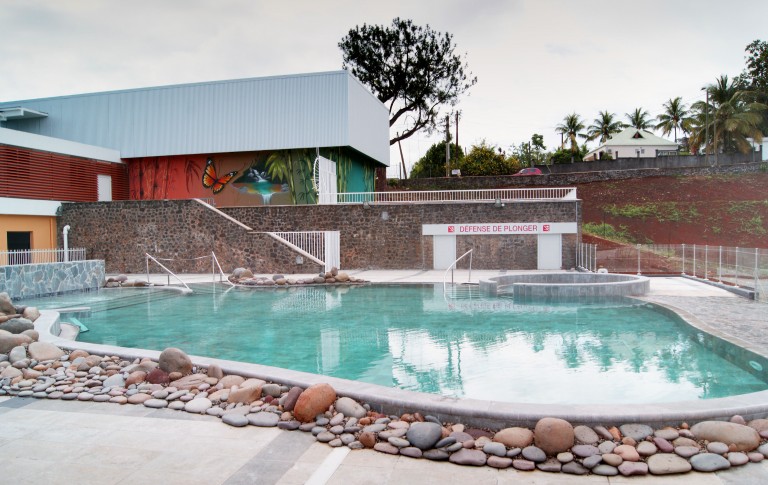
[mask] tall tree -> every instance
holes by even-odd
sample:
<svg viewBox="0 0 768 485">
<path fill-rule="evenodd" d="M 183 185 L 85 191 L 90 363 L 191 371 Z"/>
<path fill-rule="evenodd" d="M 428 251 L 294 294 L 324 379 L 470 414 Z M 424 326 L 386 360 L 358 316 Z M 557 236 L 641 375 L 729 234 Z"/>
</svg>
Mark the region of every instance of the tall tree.
<svg viewBox="0 0 768 485">
<path fill-rule="evenodd" d="M 653 126 L 649 117 L 649 113 L 645 110 L 641 108 L 637 108 L 631 113 L 625 113 L 626 118 L 629 120 L 629 124 L 627 126 L 635 128 L 641 130 L 650 130 Z"/>
<path fill-rule="evenodd" d="M 431 131 L 438 124 L 441 107 L 457 105 L 460 96 L 469 90 L 477 80 L 468 69 L 463 57 L 455 53 L 456 46 L 451 34 L 432 30 L 428 24 L 424 27 L 415 25 L 412 21 L 395 18 L 390 26 L 364 24 L 351 29 L 338 45 L 343 55 L 343 68 L 348 70 L 372 91 L 375 96 L 390 109 L 390 128 L 399 122 L 404 127 L 398 129 L 399 134 L 390 139 L 390 145 L 407 138 L 421 130 Z"/>
<path fill-rule="evenodd" d="M 612 134 L 620 132 L 626 126 L 615 118 L 616 115 L 605 110 L 598 113 L 598 117 L 594 119 L 593 124 L 588 127 L 587 135 L 589 140 L 593 140 L 598 139 L 601 144 L 606 142 Z"/>
<path fill-rule="evenodd" d="M 577 138 L 587 139 L 587 135 L 583 133 L 585 127 L 584 122 L 579 115 L 574 112 L 574 113 L 565 116 L 562 123 L 556 127 L 556 132 L 561 134 L 565 137 L 560 148 L 564 148 L 567 142 L 570 143 L 570 151 L 576 154 L 579 150 L 579 146 Z"/>
<path fill-rule="evenodd" d="M 752 93 L 745 89 L 743 83 L 738 79 L 730 81 L 726 74 L 718 78 L 715 83 L 707 86 L 709 105 L 704 101 L 698 101 L 691 106 L 695 112 L 693 129 L 691 133 L 690 146 L 699 146 L 704 145 L 711 151 L 730 153 L 738 151 L 744 153 L 750 152 L 752 146 L 747 137 L 761 143 L 763 135 L 760 128 L 766 108 L 765 104 L 752 101 Z M 708 133 L 710 139 L 705 139 Z"/>
<path fill-rule="evenodd" d="M 746 47 L 746 68 L 740 77 L 746 85 L 750 91 L 754 101 L 764 104 L 768 104 L 768 42 L 759 40 L 755 40 Z M 762 134 L 768 134 L 768 109 L 763 114 L 763 122 L 761 128 Z"/>
<path fill-rule="evenodd" d="M 677 130 L 680 129 L 684 133 L 688 132 L 692 121 L 690 117 L 690 112 L 680 96 L 669 100 L 663 104 L 664 112 L 656 117 L 658 122 L 655 126 L 656 130 L 661 130 L 663 135 L 667 136 L 670 132 L 674 131 L 674 141 L 677 142 Z"/>
</svg>

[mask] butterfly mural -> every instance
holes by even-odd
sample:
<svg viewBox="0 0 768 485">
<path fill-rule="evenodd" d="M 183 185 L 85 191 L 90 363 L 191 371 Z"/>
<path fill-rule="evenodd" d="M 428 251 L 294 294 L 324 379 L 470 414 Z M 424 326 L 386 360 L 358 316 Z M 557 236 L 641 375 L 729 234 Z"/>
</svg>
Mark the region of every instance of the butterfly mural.
<svg viewBox="0 0 768 485">
<path fill-rule="evenodd" d="M 204 188 L 210 188 L 214 195 L 217 194 L 223 190 L 227 183 L 231 181 L 238 172 L 239 171 L 232 171 L 218 178 L 214 164 L 213 159 L 209 158 L 208 157 L 202 178 L 202 183 Z"/>
</svg>

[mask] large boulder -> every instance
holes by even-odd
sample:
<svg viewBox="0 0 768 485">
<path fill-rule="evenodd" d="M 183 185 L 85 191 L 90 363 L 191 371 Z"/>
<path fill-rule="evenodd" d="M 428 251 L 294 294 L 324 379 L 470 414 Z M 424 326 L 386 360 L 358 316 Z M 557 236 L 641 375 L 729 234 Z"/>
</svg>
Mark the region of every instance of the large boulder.
<svg viewBox="0 0 768 485">
<path fill-rule="evenodd" d="M 25 331 L 34 329 L 34 325 L 31 320 L 24 318 L 15 318 L 10 320 L 9 320 L 4 323 L 0 324 L 0 329 L 7 331 L 13 334 L 19 334 Z"/>
<path fill-rule="evenodd" d="M 45 342 L 33 342 L 29 344 L 28 351 L 31 358 L 38 361 L 47 361 L 60 359 L 65 353 L 63 350 L 52 344 Z"/>
<path fill-rule="evenodd" d="M 493 441 L 501 443 L 510 448 L 525 448 L 533 443 L 533 432 L 526 428 L 512 427 L 510 428 L 506 428 L 499 431 L 493 436 Z"/>
<path fill-rule="evenodd" d="M 354 400 L 348 397 L 341 397 L 336 401 L 335 406 L 336 411 L 340 412 L 346 417 L 363 418 L 367 413 L 365 408 Z"/>
<path fill-rule="evenodd" d="M 755 450 L 760 444 L 761 438 L 757 431 L 751 427 L 735 423 L 716 421 L 704 421 L 693 426 L 690 430 L 697 440 L 706 440 L 710 442 L 716 441 L 731 445 L 731 451 L 739 451 L 743 452 Z"/>
<path fill-rule="evenodd" d="M 22 313 L 22 316 L 27 319 L 33 322 L 37 320 L 38 319 L 40 315 L 40 311 L 35 307 L 26 307 Z"/>
<path fill-rule="evenodd" d="M 234 387 L 230 390 L 227 401 L 229 403 L 238 403 L 249 404 L 260 399 L 262 394 L 262 386 L 257 383 L 253 383 L 252 385 L 243 387 Z"/>
<path fill-rule="evenodd" d="M 6 292 L 0 292 L 0 312 L 7 315 L 16 314 L 16 309 L 12 302 L 8 293 Z"/>
<path fill-rule="evenodd" d="M 567 451 L 574 445 L 575 437 L 573 427 L 570 423 L 562 419 L 556 418 L 543 418 L 537 422 L 534 431 L 534 444 L 551 456 Z"/>
<path fill-rule="evenodd" d="M 192 372 L 192 361 L 186 353 L 177 348 L 166 348 L 160 355 L 158 362 L 158 367 L 162 370 L 169 374 L 174 372 L 178 372 L 185 376 Z"/>
<path fill-rule="evenodd" d="M 314 420 L 317 415 L 326 411 L 336 400 L 336 393 L 331 385 L 324 383 L 320 383 L 311 386 L 303 391 L 299 396 L 294 409 L 294 416 L 296 420 L 306 423 Z"/>
<path fill-rule="evenodd" d="M 15 347 L 22 345 L 27 345 L 33 342 L 32 338 L 27 335 L 21 334 L 13 334 L 6 331 L 0 330 L 0 354 L 7 354 Z"/>
<path fill-rule="evenodd" d="M 409 426 L 406 436 L 411 445 L 422 450 L 426 450 L 432 448 L 442 437 L 443 428 L 439 424 L 432 422 L 415 422 Z"/>
</svg>

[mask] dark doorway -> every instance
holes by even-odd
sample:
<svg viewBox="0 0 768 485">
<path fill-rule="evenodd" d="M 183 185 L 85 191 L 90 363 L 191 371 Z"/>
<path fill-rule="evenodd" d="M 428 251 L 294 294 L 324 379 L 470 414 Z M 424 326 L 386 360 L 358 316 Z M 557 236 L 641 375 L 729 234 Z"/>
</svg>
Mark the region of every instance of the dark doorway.
<svg viewBox="0 0 768 485">
<path fill-rule="evenodd" d="M 31 248 L 31 232 L 7 232 L 7 246 L 9 251 L 29 251 Z M 9 263 L 12 264 L 29 264 L 31 261 L 31 256 L 29 252 L 23 252 L 25 253 L 11 255 Z"/>
</svg>

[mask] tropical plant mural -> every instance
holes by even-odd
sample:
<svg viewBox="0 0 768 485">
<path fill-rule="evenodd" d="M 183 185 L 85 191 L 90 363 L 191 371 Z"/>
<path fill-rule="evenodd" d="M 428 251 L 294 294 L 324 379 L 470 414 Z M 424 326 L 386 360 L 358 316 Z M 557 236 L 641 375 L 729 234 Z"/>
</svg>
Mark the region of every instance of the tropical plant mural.
<svg viewBox="0 0 768 485">
<path fill-rule="evenodd" d="M 373 192 L 375 182 L 375 161 L 361 160 L 358 154 L 345 148 L 337 148 L 280 150 L 272 151 L 139 158 L 128 160 L 129 193 L 132 200 L 155 200 L 200 198 L 215 202 L 217 206 L 233 206 L 315 204 L 319 198 L 313 180 L 314 163 L 318 154 L 335 162 L 337 166 L 337 191 L 342 192 Z"/>
</svg>

